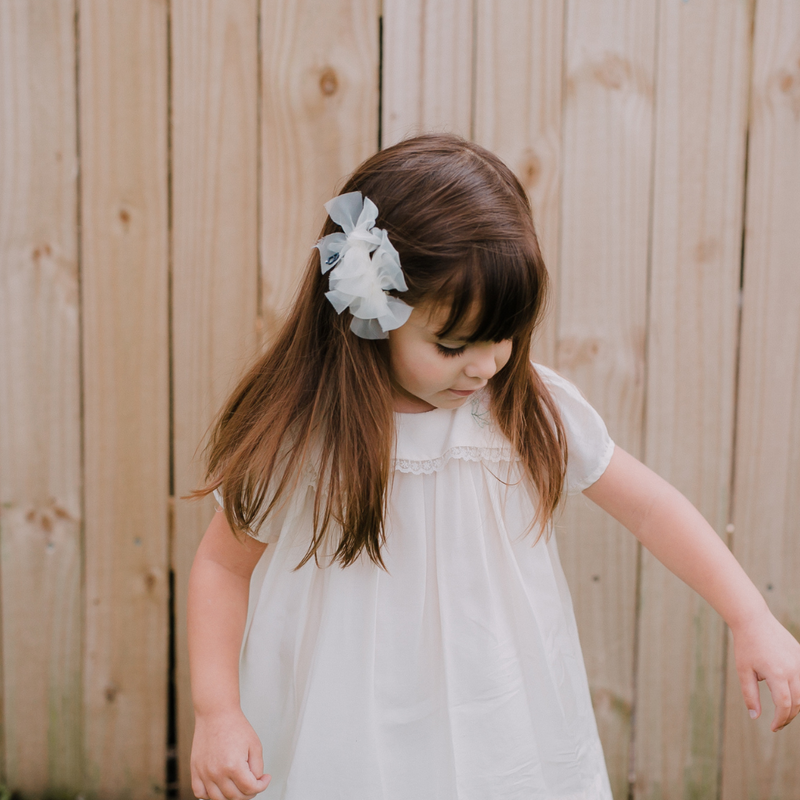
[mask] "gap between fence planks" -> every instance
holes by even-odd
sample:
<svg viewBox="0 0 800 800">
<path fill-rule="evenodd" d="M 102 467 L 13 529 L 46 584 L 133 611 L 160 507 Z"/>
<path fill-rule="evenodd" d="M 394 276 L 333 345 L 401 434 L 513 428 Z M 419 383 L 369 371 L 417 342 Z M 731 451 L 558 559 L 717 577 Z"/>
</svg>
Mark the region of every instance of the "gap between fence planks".
<svg viewBox="0 0 800 800">
<path fill-rule="evenodd" d="M 410 136 L 426 132 L 453 132 L 468 138 L 472 136 L 473 120 L 474 2 L 461 0 L 439 0 L 433 3 L 422 0 L 383 0 L 382 146 L 386 147 Z"/>
<path fill-rule="evenodd" d="M 322 4 L 309 0 L 281 3 L 263 1 L 261 8 L 262 73 L 261 118 L 261 214 L 260 225 L 262 312 L 266 341 L 271 340 L 286 313 L 326 216 L 323 204 L 337 194 L 349 173 L 378 147 L 379 40 L 379 0 L 339 0 Z"/>
<path fill-rule="evenodd" d="M 84 663 L 85 791 L 111 797 L 145 798 L 164 791 L 167 718 L 169 421 L 167 137 L 167 8 L 165 3 L 81 0 L 78 7 L 81 183 L 84 434 L 85 472 L 85 658 Z"/>
<path fill-rule="evenodd" d="M 566 30 L 561 249 L 557 342 L 557 368 L 580 387 L 605 419 L 613 439 L 632 454 L 641 457 L 644 391 L 648 218 L 651 194 L 652 127 L 654 94 L 655 3 L 605 1 L 568 4 Z M 615 797 L 627 796 L 632 707 L 637 546 L 635 540 L 611 519 L 579 497 L 565 513 L 559 545 L 571 588 L 596 715 Z"/>
<path fill-rule="evenodd" d="M 561 156 L 563 36 L 564 10 L 562 1 L 532 4 L 527 0 L 507 0 L 501 3 L 479 0 L 477 7 L 474 118 L 474 137 L 477 142 L 498 155 L 516 174 L 530 198 L 540 247 L 551 279 L 551 301 L 535 341 L 534 359 L 549 365 L 555 365 L 559 260 L 559 240 L 561 201 Z"/>
<path fill-rule="evenodd" d="M 196 503 L 180 499 L 202 484 L 204 475 L 200 446 L 223 400 L 256 352 L 258 340 L 257 182 L 258 178 L 258 0 L 173 0 L 171 7 L 171 110 L 173 411 L 175 522 L 172 562 L 175 573 L 175 588 L 178 787 L 182 798 L 191 800 L 190 759 L 194 720 L 190 689 L 186 629 L 186 601 L 189 573 L 197 546 L 214 512 L 213 497 Z"/>
<path fill-rule="evenodd" d="M 730 499 L 746 119 L 750 9 L 744 4 L 716 0 L 703 4 L 661 3 L 658 30 L 657 92 L 647 366 L 647 402 L 644 453 L 646 463 L 687 495 L 724 539 Z M 643 550 L 641 568 L 641 607 L 638 630 L 635 762 L 635 798 L 688 797 L 716 798 L 718 793 L 724 630 L 722 619 L 702 600 Z"/>
<path fill-rule="evenodd" d="M 741 345 L 737 423 L 733 551 L 766 598 L 775 616 L 800 639 L 800 586 L 797 581 L 800 550 L 797 521 L 800 517 L 800 274 L 800 241 L 797 224 L 800 201 L 800 6 L 793 0 L 757 4 L 754 29 Z M 743 703 L 730 647 L 728 663 L 722 791 L 723 800 L 769 797 L 788 800 L 797 796 L 800 783 L 800 727 L 797 720 L 777 734 L 768 730 L 775 710 L 764 683 L 761 690 L 762 717 L 756 722 L 750 721 Z"/>
<path fill-rule="evenodd" d="M 74 9 L 72 0 L 0 3 L 0 172 L 3 178 L 0 188 L 0 466 L 0 536 L 2 540 L 2 676 L 4 748 L 0 770 L 0 782 L 29 794 L 76 793 L 81 789 L 82 745 L 81 680 L 81 492 L 78 264 L 76 220 L 77 194 Z"/>
</svg>

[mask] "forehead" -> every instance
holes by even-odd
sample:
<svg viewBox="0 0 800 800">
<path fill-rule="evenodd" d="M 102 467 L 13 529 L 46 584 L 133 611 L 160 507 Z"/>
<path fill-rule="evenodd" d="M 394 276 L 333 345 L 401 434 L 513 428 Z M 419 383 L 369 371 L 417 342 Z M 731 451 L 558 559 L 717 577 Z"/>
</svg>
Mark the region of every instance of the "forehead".
<svg viewBox="0 0 800 800">
<path fill-rule="evenodd" d="M 409 321 L 415 321 L 416 325 L 437 338 L 445 338 L 449 340 L 468 340 L 478 323 L 480 312 L 476 305 L 468 313 L 453 326 L 446 330 L 451 314 L 452 308 L 448 305 L 437 303 L 430 303 L 416 308 Z"/>
</svg>

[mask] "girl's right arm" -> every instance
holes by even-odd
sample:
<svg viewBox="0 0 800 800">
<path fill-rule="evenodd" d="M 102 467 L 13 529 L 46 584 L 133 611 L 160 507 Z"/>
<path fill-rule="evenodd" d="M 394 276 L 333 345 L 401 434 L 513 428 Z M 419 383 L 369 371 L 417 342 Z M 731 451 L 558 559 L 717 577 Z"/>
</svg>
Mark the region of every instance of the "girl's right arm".
<svg viewBox="0 0 800 800">
<path fill-rule="evenodd" d="M 258 737 L 241 710 L 238 679 L 239 655 L 246 621 L 250 576 L 266 545 L 250 537 L 242 543 L 233 535 L 223 512 L 217 511 L 199 546 L 190 574 L 188 596 L 188 637 L 192 695 L 195 713 L 195 728 L 191 758 L 192 790 L 197 797 L 213 800 L 242 800 L 265 790 L 271 777 L 264 774 L 261 746 Z"/>
</svg>

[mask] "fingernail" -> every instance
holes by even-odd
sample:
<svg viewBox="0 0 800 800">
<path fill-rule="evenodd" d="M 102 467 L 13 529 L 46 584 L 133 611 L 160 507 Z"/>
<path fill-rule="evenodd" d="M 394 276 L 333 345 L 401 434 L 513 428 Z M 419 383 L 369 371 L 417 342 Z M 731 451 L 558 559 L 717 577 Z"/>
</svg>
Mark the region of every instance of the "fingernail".
<svg viewBox="0 0 800 800">
<path fill-rule="evenodd" d="M 756 719 L 758 713 L 755 709 L 751 709 L 750 708 L 749 713 L 751 719 Z"/>
</svg>

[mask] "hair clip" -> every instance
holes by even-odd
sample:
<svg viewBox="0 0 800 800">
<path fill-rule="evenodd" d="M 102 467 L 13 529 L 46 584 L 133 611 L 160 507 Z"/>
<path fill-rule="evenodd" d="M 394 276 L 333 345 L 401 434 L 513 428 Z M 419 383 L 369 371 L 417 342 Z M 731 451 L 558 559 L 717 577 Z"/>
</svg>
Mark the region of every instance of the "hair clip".
<svg viewBox="0 0 800 800">
<path fill-rule="evenodd" d="M 385 230 L 374 227 L 379 211 L 373 202 L 357 191 L 338 196 L 324 204 L 330 218 L 342 227 L 343 233 L 332 233 L 319 240 L 315 246 L 319 249 L 323 275 L 330 270 L 329 288 L 326 296 L 340 315 L 347 307 L 354 317 L 349 328 L 359 337 L 369 339 L 388 339 L 388 331 L 398 328 L 407 321 L 412 311 L 411 307 L 400 299 L 386 293 L 390 290 L 406 291 L 407 287 L 400 264 L 399 254 L 390 241 Z"/>
</svg>

